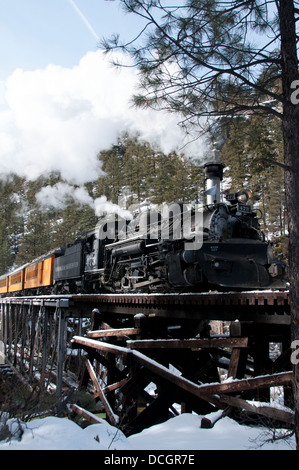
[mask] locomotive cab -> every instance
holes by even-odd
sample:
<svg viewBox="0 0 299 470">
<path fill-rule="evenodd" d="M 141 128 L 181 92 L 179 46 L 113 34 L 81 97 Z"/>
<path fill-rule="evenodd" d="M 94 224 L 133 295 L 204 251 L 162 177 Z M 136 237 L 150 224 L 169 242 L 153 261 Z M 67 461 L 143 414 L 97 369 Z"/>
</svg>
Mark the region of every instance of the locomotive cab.
<svg viewBox="0 0 299 470">
<path fill-rule="evenodd" d="M 84 257 L 84 267 L 85 267 L 84 271 L 87 273 L 92 272 L 98 269 L 103 267 L 103 262 L 101 254 L 102 253 L 100 241 L 96 230 L 92 230 L 92 231 L 87 233 L 86 238 L 84 242 L 84 249 L 83 253 Z"/>
</svg>

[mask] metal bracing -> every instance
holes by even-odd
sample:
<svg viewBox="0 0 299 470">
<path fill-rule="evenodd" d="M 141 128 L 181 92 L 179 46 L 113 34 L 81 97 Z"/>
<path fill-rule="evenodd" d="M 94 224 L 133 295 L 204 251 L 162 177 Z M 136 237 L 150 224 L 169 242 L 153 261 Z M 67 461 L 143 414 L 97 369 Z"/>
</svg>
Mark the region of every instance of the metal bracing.
<svg viewBox="0 0 299 470">
<path fill-rule="evenodd" d="M 55 296 L 47 297 L 41 296 L 39 297 L 13 297 L 0 299 L 0 339 L 6 362 L 11 364 L 31 383 L 38 381 L 43 388 L 56 388 L 56 392 L 60 395 L 63 390 L 63 385 L 71 377 L 73 369 L 74 378 L 77 377 L 80 367 L 80 360 L 81 352 L 73 352 L 67 346 L 75 332 L 81 334 L 84 329 L 83 322 L 83 315 L 73 315 L 69 307 L 69 299 Z M 89 321 L 90 314 L 85 313 L 86 320 Z"/>
</svg>

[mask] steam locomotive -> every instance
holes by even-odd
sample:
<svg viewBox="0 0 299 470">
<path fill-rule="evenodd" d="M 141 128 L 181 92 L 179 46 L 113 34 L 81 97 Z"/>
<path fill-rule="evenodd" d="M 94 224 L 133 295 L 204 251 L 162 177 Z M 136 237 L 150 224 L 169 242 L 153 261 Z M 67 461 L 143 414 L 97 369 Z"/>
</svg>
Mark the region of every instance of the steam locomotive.
<svg viewBox="0 0 299 470">
<path fill-rule="evenodd" d="M 126 220 L 119 217 L 105 217 L 96 227 L 72 244 L 54 251 L 0 278 L 0 294 L 26 292 L 42 293 L 46 292 L 57 293 L 99 292 L 172 291 L 179 292 L 188 291 L 199 292 L 208 290 L 285 288 L 284 276 L 285 272 L 284 264 L 274 258 L 272 245 L 268 242 L 260 228 L 257 212 L 248 205 L 249 195 L 245 190 L 226 195 L 226 202 L 220 202 L 220 183 L 223 178 L 223 165 L 219 163 L 207 163 L 205 167 L 207 200 L 204 208 L 191 208 L 183 204 L 174 204 L 160 210 L 142 212 L 132 220 Z"/>
</svg>

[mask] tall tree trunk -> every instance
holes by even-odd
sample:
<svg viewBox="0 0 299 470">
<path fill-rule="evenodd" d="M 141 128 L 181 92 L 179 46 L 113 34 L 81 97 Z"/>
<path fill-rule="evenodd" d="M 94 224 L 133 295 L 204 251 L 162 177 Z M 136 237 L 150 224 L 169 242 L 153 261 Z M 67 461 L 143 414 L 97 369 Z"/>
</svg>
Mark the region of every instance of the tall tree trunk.
<svg viewBox="0 0 299 470">
<path fill-rule="evenodd" d="M 279 0 L 279 10 L 281 41 L 282 65 L 282 82 L 284 98 L 283 121 L 283 132 L 284 144 L 285 164 L 288 168 L 285 173 L 285 182 L 287 206 L 289 231 L 289 266 L 290 288 L 290 297 L 292 340 L 299 340 L 299 104 L 294 104 L 291 102 L 292 82 L 299 79 L 295 26 L 295 13 L 293 0 Z M 297 448 L 299 451 L 299 365 L 294 364 L 293 369 L 294 373 L 293 378 L 295 420 L 295 429 Z"/>
</svg>

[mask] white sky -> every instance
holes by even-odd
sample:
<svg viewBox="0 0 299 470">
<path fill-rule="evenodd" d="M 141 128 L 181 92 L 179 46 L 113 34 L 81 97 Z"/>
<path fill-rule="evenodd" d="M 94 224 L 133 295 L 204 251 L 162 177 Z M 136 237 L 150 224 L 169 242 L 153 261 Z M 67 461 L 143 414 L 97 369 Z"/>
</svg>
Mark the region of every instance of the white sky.
<svg viewBox="0 0 299 470">
<path fill-rule="evenodd" d="M 143 138 L 159 145 L 166 153 L 183 147 L 186 139 L 177 126 L 178 118 L 172 114 L 132 109 L 130 101 L 136 82 L 136 70 L 128 68 L 119 70 L 111 66 L 98 47 L 98 38 L 106 37 L 119 32 L 122 38 L 131 39 L 140 27 L 135 16 L 123 14 L 118 0 L 0 0 L 0 176 L 13 172 L 28 178 L 34 178 L 49 171 L 59 171 L 70 184 L 79 184 L 96 179 L 101 173 L 96 156 L 100 150 L 110 148 L 122 131 L 139 132 Z M 188 147 L 193 156 L 202 153 L 199 142 Z"/>
</svg>

